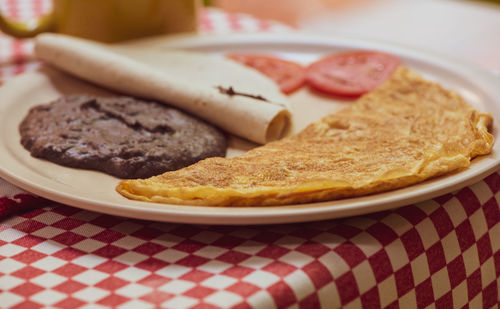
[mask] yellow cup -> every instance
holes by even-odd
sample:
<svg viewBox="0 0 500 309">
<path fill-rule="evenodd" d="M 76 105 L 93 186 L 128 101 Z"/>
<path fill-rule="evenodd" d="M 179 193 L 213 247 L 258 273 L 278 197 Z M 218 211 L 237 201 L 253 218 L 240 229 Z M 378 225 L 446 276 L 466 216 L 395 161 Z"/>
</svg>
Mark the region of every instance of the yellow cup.
<svg viewBox="0 0 500 309">
<path fill-rule="evenodd" d="M 154 35 L 196 31 L 197 27 L 198 13 L 201 4 L 200 0 L 53 0 L 53 9 L 51 13 L 38 19 L 25 22 L 11 21 L 0 14 L 0 30 L 10 35 L 23 38 L 32 37 L 42 32 L 55 32 L 105 42 L 114 42 Z"/>
</svg>

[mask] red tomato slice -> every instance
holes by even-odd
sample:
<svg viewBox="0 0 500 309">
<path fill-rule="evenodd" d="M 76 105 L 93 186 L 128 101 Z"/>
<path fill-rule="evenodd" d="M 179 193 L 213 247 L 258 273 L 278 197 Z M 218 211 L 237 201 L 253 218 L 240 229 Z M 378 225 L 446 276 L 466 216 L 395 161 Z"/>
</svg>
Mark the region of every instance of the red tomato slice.
<svg viewBox="0 0 500 309">
<path fill-rule="evenodd" d="M 238 62 L 255 69 L 274 80 L 280 88 L 283 93 L 288 94 L 302 87 L 305 83 L 305 68 L 299 64 L 289 61 L 266 55 L 252 54 L 228 54 L 227 57 Z"/>
<path fill-rule="evenodd" d="M 310 64 L 306 70 L 306 82 L 315 89 L 330 94 L 344 96 L 358 96 L 370 91 L 378 86 L 391 76 L 400 63 L 399 59 L 395 56 L 384 53 L 372 51 L 355 51 L 328 56 Z"/>
</svg>

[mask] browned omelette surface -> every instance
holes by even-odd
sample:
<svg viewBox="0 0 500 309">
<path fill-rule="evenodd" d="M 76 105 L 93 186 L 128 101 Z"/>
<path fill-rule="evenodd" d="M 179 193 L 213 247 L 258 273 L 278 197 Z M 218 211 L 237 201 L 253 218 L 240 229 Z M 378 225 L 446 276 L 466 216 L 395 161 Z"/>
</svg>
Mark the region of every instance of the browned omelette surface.
<svg viewBox="0 0 500 309">
<path fill-rule="evenodd" d="M 142 180 L 125 180 L 118 185 L 117 191 L 128 198 L 145 201 L 180 204 L 228 206 L 246 206 L 279 205 L 321 201 L 368 194 L 407 186 L 440 175 L 469 166 L 471 158 L 491 152 L 494 137 L 487 131 L 492 121 L 491 115 L 481 113 L 470 106 L 457 94 L 443 88 L 439 85 L 425 80 L 414 71 L 400 67 L 390 79 L 377 89 L 359 99 L 356 103 L 309 126 L 296 135 L 254 149 L 237 158 L 209 158 L 182 169 Z"/>
</svg>

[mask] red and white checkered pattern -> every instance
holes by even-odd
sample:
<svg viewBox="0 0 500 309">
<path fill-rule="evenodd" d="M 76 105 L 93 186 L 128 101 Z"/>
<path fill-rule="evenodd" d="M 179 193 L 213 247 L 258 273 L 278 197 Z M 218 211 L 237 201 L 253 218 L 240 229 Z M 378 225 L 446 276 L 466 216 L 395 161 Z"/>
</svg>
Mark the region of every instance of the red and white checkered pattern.
<svg viewBox="0 0 500 309">
<path fill-rule="evenodd" d="M 171 224 L 129 219 L 80 210 L 30 195 L 0 179 L 0 262 L 0 308 L 157 308 L 360 308 L 498 308 L 500 283 L 500 174 L 495 173 L 477 184 L 427 202 L 390 211 L 345 219 L 302 224 L 236 227 Z M 226 14 L 217 10 L 204 10 L 201 19 L 201 30 L 207 32 L 264 31 L 280 31 L 288 28 L 275 23 L 259 21 L 247 16 Z M 35 67 L 37 63 L 27 63 L 32 46 L 30 41 L 19 41 L 0 36 L 0 59 L 5 65 L 0 70 L 4 79 Z M 32 5 L 19 6 L 16 0 L 0 2 L 1 9 L 23 18 L 47 11 L 50 6 L 46 0 L 31 0 Z M 17 215 L 7 216 L 16 210 Z"/>
<path fill-rule="evenodd" d="M 500 175 L 493 174 L 478 184 L 428 202 L 391 211 L 340 220 L 288 225 L 233 227 L 169 224 L 115 217 L 55 204 L 4 220 L 0 226 L 0 286 L 3 291 L 0 301 L 3 307 L 21 308 L 50 306 L 60 308 L 93 307 L 146 308 L 150 307 L 181 308 L 338 308 L 384 308 L 411 307 L 464 308 L 497 308 L 499 299 L 500 253 L 500 212 L 497 199 L 500 194 Z M 482 201 L 475 197 L 475 192 L 483 196 Z"/>
</svg>

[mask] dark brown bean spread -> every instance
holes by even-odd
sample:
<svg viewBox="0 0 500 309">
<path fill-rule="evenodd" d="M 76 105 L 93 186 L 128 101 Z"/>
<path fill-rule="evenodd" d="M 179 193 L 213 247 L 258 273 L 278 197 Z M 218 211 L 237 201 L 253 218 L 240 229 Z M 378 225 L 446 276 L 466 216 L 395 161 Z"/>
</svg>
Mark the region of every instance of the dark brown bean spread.
<svg viewBox="0 0 500 309">
<path fill-rule="evenodd" d="M 98 170 L 122 178 L 145 178 L 187 166 L 205 158 L 216 156 L 224 156 L 226 151 L 226 141 L 224 135 L 216 128 L 196 118 L 164 104 L 140 100 L 129 97 L 97 97 L 85 95 L 73 95 L 60 98 L 50 103 L 33 107 L 20 125 L 21 143 L 34 157 L 41 158 L 69 167 Z"/>
</svg>

